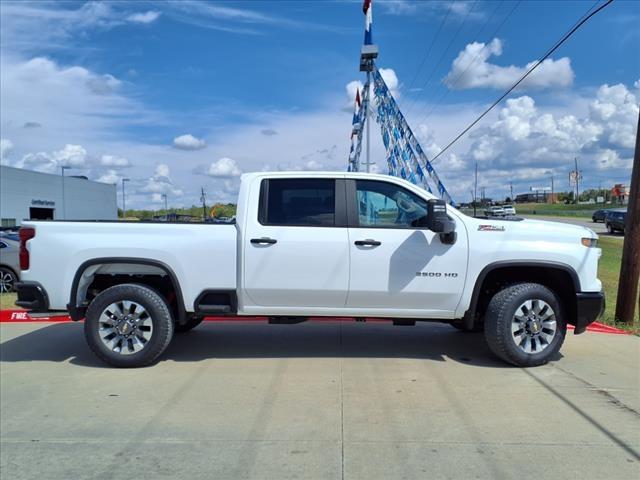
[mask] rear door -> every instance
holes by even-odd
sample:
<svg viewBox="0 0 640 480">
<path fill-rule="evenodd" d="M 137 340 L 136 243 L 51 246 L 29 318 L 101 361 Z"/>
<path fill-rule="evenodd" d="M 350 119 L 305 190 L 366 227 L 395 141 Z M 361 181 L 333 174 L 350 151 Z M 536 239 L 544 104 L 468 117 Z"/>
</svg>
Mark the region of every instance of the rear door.
<svg viewBox="0 0 640 480">
<path fill-rule="evenodd" d="M 374 180 L 351 180 L 347 179 L 347 201 L 349 205 L 349 230 L 351 257 L 350 290 L 346 307 L 356 308 L 380 309 L 380 315 L 387 313 L 396 316 L 403 313 L 414 316 L 424 313 L 432 317 L 450 318 L 455 310 L 463 291 L 467 262 L 467 250 L 466 235 L 460 232 L 458 241 L 452 245 L 443 243 L 438 235 L 425 228 L 412 227 L 413 221 L 425 216 L 427 212 L 427 201 L 396 183 Z"/>
<path fill-rule="evenodd" d="M 344 179 L 316 178 L 277 178 L 261 180 L 258 212 L 249 215 L 244 236 L 244 292 L 254 306 L 281 307 L 344 307 L 348 291 L 349 273 L 349 245 L 346 224 L 345 189 Z"/>
</svg>

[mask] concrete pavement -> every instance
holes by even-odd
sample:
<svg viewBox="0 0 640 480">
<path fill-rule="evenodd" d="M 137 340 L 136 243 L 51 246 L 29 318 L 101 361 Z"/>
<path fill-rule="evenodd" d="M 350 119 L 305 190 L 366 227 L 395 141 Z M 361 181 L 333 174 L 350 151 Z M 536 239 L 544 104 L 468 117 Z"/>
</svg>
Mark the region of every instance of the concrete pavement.
<svg viewBox="0 0 640 480">
<path fill-rule="evenodd" d="M 546 366 L 528 370 L 511 367 L 493 358 L 479 334 L 466 334 L 441 324 L 420 324 L 415 327 L 394 327 L 388 324 L 323 322 L 294 325 L 237 324 L 207 322 L 188 334 L 177 337 L 159 363 L 149 368 L 130 370 L 105 369 L 85 346 L 81 324 L 0 324 L 0 398 L 1 402 L 0 467 L 6 479 L 136 478 L 235 479 L 358 479 L 521 478 L 631 479 L 640 477 L 640 337 L 598 334 L 568 335 L 561 358 Z"/>
</svg>

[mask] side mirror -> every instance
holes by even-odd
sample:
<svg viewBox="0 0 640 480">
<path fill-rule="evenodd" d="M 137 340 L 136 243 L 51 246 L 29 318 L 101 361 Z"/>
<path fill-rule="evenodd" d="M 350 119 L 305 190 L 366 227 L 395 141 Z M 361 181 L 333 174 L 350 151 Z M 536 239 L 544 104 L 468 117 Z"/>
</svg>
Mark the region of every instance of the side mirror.
<svg viewBox="0 0 640 480">
<path fill-rule="evenodd" d="M 415 228 L 429 228 L 429 223 L 428 216 L 424 216 L 414 220 L 411 222 L 411 226 Z"/>
<path fill-rule="evenodd" d="M 432 199 L 427 202 L 427 208 L 426 227 L 434 233 L 449 234 L 455 231 L 455 222 L 448 217 L 446 209 L 446 203 L 444 200 L 436 199 Z"/>
</svg>

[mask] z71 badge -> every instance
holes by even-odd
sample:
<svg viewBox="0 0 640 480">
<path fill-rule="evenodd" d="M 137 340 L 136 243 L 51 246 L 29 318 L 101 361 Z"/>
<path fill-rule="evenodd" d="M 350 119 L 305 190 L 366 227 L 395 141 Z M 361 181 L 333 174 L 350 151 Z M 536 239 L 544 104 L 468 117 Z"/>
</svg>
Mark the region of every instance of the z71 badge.
<svg viewBox="0 0 640 480">
<path fill-rule="evenodd" d="M 503 226 L 489 225 L 479 225 L 478 230 L 479 231 L 505 231 L 505 227 Z"/>
</svg>

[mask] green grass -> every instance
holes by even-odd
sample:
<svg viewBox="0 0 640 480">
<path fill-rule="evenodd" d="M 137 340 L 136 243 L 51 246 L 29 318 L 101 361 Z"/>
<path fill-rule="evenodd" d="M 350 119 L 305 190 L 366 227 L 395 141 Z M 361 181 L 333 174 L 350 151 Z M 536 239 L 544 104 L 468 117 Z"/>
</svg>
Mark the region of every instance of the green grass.
<svg viewBox="0 0 640 480">
<path fill-rule="evenodd" d="M 604 237 L 600 237 L 598 241 L 599 245 L 602 250 L 602 256 L 599 263 L 598 276 L 602 282 L 605 291 L 606 301 L 606 309 L 600 322 L 623 329 L 631 331 L 637 334 L 640 326 L 636 320 L 635 325 L 630 325 L 615 321 L 615 312 L 616 304 L 623 243 L 616 238 Z M 640 314 L 637 310 L 636 319 Z"/>
<path fill-rule="evenodd" d="M 19 308 L 14 303 L 18 296 L 14 293 L 4 293 L 0 295 L 0 310 L 14 309 Z"/>
</svg>

